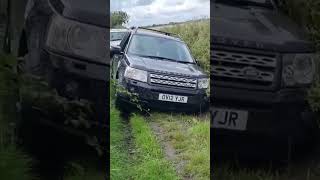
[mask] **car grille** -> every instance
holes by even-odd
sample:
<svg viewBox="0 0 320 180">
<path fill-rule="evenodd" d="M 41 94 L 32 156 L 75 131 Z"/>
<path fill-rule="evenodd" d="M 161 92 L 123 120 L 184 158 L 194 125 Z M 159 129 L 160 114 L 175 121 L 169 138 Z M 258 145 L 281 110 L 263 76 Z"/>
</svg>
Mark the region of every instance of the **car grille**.
<svg viewBox="0 0 320 180">
<path fill-rule="evenodd" d="M 150 83 L 153 84 L 154 84 L 178 87 L 185 88 L 190 88 L 195 89 L 197 85 L 197 80 L 189 77 L 180 77 L 171 75 L 159 74 L 150 74 Z"/>
<path fill-rule="evenodd" d="M 211 75 L 213 79 L 213 83 L 240 87 L 238 86 L 248 87 L 250 86 L 258 88 L 264 88 L 268 87 L 272 88 L 275 84 L 277 65 L 277 56 L 274 54 L 262 54 L 239 52 L 235 51 L 219 50 L 212 50 L 211 55 Z"/>
</svg>

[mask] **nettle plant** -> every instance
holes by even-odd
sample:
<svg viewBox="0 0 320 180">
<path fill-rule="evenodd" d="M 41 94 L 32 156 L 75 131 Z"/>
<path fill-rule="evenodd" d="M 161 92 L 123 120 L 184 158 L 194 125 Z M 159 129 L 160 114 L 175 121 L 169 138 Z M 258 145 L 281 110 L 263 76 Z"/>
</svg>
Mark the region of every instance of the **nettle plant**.
<svg viewBox="0 0 320 180">
<path fill-rule="evenodd" d="M 139 100 L 139 94 L 137 93 L 131 92 L 127 90 L 127 89 L 120 85 L 114 80 L 111 80 L 111 83 L 110 83 L 112 87 L 111 88 L 111 99 L 115 99 L 115 96 L 120 93 L 125 95 L 127 98 L 128 96 L 131 103 L 132 104 L 133 104 L 135 108 L 137 108 L 140 112 L 144 112 L 148 114 L 149 114 L 150 109 L 144 108 Z"/>
<path fill-rule="evenodd" d="M 46 80 L 40 77 L 27 74 L 20 74 L 20 85 L 19 92 L 20 96 L 19 100 L 22 108 L 32 107 L 36 109 L 46 115 L 46 117 L 50 118 L 54 117 L 55 121 L 60 121 L 59 123 L 63 124 L 66 126 L 72 127 L 76 129 L 82 130 L 91 129 L 90 119 L 94 116 L 93 105 L 92 103 L 88 101 L 83 99 L 75 100 L 70 100 L 64 97 L 60 96 L 56 90 L 51 88 L 46 81 Z M 97 136 L 85 136 L 87 145 L 92 146 L 100 156 L 103 152 L 103 147 L 99 144 Z"/>
</svg>

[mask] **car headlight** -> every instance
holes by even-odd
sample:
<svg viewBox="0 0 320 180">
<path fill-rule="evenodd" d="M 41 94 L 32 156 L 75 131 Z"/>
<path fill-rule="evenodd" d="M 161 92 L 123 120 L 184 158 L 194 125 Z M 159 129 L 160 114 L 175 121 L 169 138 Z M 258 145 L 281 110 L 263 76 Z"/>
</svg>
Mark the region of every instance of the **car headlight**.
<svg viewBox="0 0 320 180">
<path fill-rule="evenodd" d="M 285 54 L 283 58 L 283 64 L 282 81 L 284 86 L 293 86 L 306 85 L 310 85 L 314 79 L 315 71 L 314 55 L 312 54 Z"/>
<path fill-rule="evenodd" d="M 128 66 L 125 70 L 124 77 L 135 80 L 143 82 L 147 82 L 147 72 L 142 70 L 137 69 L 129 67 Z"/>
<path fill-rule="evenodd" d="M 62 53 L 66 55 L 93 60 L 99 61 L 101 63 L 107 63 L 108 55 L 109 55 L 106 46 L 108 33 L 106 28 L 99 27 L 92 25 L 88 24 L 84 24 L 76 21 L 70 20 L 58 15 L 54 15 L 51 20 L 48 30 L 47 35 L 46 44 L 46 48 L 57 53 Z"/>
<path fill-rule="evenodd" d="M 209 84 L 209 79 L 207 78 L 200 78 L 202 79 L 198 79 L 198 88 L 200 89 L 204 89 L 208 88 Z"/>
</svg>

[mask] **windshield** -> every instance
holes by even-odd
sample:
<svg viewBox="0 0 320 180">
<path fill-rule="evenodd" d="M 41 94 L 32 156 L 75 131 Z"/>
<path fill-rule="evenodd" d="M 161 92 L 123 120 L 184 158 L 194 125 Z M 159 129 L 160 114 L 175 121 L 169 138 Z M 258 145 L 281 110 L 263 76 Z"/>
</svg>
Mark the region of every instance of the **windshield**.
<svg viewBox="0 0 320 180">
<path fill-rule="evenodd" d="M 224 3 L 239 5 L 248 6 L 259 6 L 264 7 L 273 8 L 273 6 L 271 0 L 215 0 L 215 2 Z"/>
<path fill-rule="evenodd" d="M 126 33 L 127 32 L 110 32 L 110 40 L 113 41 L 122 40 L 122 39 Z"/>
<path fill-rule="evenodd" d="M 188 63 L 194 63 L 194 61 L 191 55 L 189 50 L 185 44 L 181 42 L 174 40 L 158 37 L 143 35 L 133 35 L 130 45 L 128 49 L 128 53 L 129 53 L 140 56 L 147 56 L 160 59 L 169 60 Z"/>
</svg>

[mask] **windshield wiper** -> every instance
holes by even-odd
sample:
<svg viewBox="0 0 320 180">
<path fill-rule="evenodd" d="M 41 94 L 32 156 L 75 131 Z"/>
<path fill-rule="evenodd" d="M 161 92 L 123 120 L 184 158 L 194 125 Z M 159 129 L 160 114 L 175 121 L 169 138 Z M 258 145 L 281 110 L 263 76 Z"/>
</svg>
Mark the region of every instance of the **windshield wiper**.
<svg viewBox="0 0 320 180">
<path fill-rule="evenodd" d="M 179 61 L 179 62 L 187 64 L 195 64 L 195 62 L 183 61 Z"/>
</svg>

